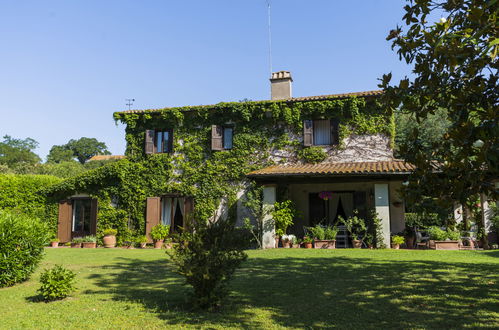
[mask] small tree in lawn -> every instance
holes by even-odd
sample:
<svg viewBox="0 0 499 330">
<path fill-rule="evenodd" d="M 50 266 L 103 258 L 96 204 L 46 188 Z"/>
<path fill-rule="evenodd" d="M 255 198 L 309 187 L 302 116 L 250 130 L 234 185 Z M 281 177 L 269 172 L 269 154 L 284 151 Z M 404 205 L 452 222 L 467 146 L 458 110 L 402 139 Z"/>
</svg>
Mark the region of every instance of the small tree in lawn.
<svg viewBox="0 0 499 330">
<path fill-rule="evenodd" d="M 411 2 L 404 7 L 406 30 L 399 27 L 391 31 L 387 39 L 393 41 L 392 46 L 406 63 L 413 65 L 414 79 L 405 78 L 395 85 L 390 85 L 391 73 L 383 76 L 381 86 L 385 90 L 384 99 L 388 109 L 392 111 L 398 109 L 412 115 L 418 123 L 444 109 L 450 124 L 441 138 L 428 145 L 421 143 L 421 128 L 417 125 L 413 127 L 405 143 L 400 146 L 400 152 L 407 161 L 416 165 L 417 169 L 411 177 L 407 191 L 412 193 L 413 199 L 423 196 L 437 197 L 448 206 L 450 200 L 458 201 L 463 205 L 474 196 L 488 196 L 495 201 L 499 195 L 493 181 L 499 177 L 499 113 L 497 104 L 498 96 L 498 71 L 499 31 L 497 22 L 499 1 L 475 0 L 430 0 Z M 436 14 L 442 18 L 436 22 L 431 19 Z M 483 218 L 478 223 L 480 227 L 484 227 Z M 487 247 L 485 234 L 482 242 Z"/>
<path fill-rule="evenodd" d="M 203 309 L 213 309 L 220 306 L 222 301 L 228 294 L 227 286 L 235 271 L 247 257 L 244 250 L 248 245 L 247 232 L 234 226 L 232 221 L 221 219 L 213 222 L 199 221 L 191 221 L 191 225 L 188 230 L 176 235 L 174 239 L 178 242 L 171 252 L 167 251 L 175 271 L 184 277 L 187 284 L 193 286 L 193 293 L 192 300 L 194 305 Z"/>
</svg>

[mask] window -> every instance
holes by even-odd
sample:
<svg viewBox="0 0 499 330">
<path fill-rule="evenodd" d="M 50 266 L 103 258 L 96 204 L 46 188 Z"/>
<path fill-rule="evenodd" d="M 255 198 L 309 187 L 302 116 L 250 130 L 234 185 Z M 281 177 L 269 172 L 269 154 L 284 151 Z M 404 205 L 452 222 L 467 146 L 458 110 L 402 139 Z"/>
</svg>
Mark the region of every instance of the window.
<svg viewBox="0 0 499 330">
<path fill-rule="evenodd" d="M 313 125 L 313 144 L 316 145 L 330 145 L 331 143 L 331 132 L 330 121 L 328 120 L 314 120 Z"/>
<path fill-rule="evenodd" d="M 232 149 L 233 143 L 233 128 L 231 127 L 224 127 L 223 130 L 223 148 L 226 149 Z"/>
<path fill-rule="evenodd" d="M 212 125 L 212 150 L 228 150 L 233 148 L 233 127 L 228 126 Z"/>
<path fill-rule="evenodd" d="M 171 152 L 171 135 L 170 131 L 156 131 L 155 146 L 155 152 L 158 153 L 167 153 Z"/>
<path fill-rule="evenodd" d="M 168 153 L 172 152 L 173 138 L 173 130 L 164 130 L 160 131 L 152 130 L 146 130 L 145 141 L 145 154 L 162 153 Z"/>
<path fill-rule="evenodd" d="M 326 119 L 324 120 L 305 120 L 303 123 L 303 142 L 304 146 L 321 145 L 335 145 L 339 143 L 339 129 L 338 131 L 339 123 L 337 120 L 332 120 Z"/>
</svg>

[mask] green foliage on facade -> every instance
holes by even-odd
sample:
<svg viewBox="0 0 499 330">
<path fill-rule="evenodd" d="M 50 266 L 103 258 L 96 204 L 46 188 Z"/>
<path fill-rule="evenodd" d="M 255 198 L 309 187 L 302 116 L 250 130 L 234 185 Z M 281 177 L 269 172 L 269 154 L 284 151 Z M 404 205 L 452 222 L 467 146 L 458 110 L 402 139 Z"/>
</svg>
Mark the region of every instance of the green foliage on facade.
<svg viewBox="0 0 499 330">
<path fill-rule="evenodd" d="M 300 155 L 303 160 L 307 163 L 311 163 L 314 164 L 319 163 L 325 160 L 328 156 L 327 152 L 321 147 L 317 146 L 313 146 L 311 147 L 305 148 L 301 151 Z"/>
<path fill-rule="evenodd" d="M 110 226 L 118 229 L 118 237 L 130 234 L 127 228 L 130 224 L 135 231 L 143 233 L 146 198 L 171 193 L 194 197 L 196 218 L 205 220 L 212 216 L 222 200 L 228 205 L 231 212 L 235 212 L 236 193 L 247 186 L 246 174 L 251 171 L 283 161 L 298 161 L 304 148 L 298 139 L 302 134 L 302 121 L 308 119 L 337 118 L 342 123 L 340 135 L 382 133 L 394 138 L 394 124 L 391 113 L 385 112 L 376 101 L 359 98 L 348 98 L 333 100 L 298 102 L 275 101 L 224 103 L 211 106 L 171 108 L 146 111 L 140 113 L 124 112 L 114 114 L 114 119 L 126 124 L 127 158 L 81 174 L 44 191 L 48 196 L 64 198 L 80 191 L 99 199 L 98 224 L 98 237 L 100 228 Z M 145 155 L 145 131 L 149 129 L 162 130 L 173 129 L 173 153 Z M 234 127 L 233 148 L 229 150 L 211 151 L 211 126 L 229 124 Z M 283 150 L 291 153 L 291 158 L 281 159 L 271 157 L 274 150 Z M 109 206 L 112 200 L 116 201 L 118 209 Z"/>
</svg>

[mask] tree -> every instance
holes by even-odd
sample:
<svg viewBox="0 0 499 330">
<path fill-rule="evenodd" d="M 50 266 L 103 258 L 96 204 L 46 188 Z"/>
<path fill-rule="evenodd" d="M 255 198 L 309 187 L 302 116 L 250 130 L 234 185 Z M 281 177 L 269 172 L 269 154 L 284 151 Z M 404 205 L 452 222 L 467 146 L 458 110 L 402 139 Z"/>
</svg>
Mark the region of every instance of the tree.
<svg viewBox="0 0 499 330">
<path fill-rule="evenodd" d="M 67 145 L 54 145 L 50 150 L 48 155 L 47 158 L 47 162 L 52 163 L 58 163 L 70 161 L 73 161 L 75 157 L 73 151 L 68 148 Z"/>
<path fill-rule="evenodd" d="M 409 188 L 421 195 L 441 195 L 443 201 L 456 200 L 463 204 L 474 196 L 486 194 L 496 200 L 499 194 L 492 181 L 499 176 L 499 125 L 497 75 L 498 64 L 497 57 L 499 46 L 497 19 L 499 2 L 483 0 L 430 0 L 411 2 L 404 7 L 406 31 L 399 27 L 391 31 L 386 40 L 393 40 L 392 49 L 397 49 L 400 59 L 413 66 L 414 78 L 405 78 L 395 85 L 390 85 L 391 73 L 383 76 L 380 86 L 384 89 L 384 100 L 391 111 L 398 108 L 414 116 L 415 120 L 419 123 L 444 108 L 451 123 L 439 141 L 432 142 L 429 148 L 424 146 L 419 138 L 422 130 L 416 126 L 405 144 L 400 147 L 406 160 L 416 165 L 417 169 L 411 178 Z M 430 15 L 442 14 L 439 22 L 430 22 Z"/>
<path fill-rule="evenodd" d="M 38 142 L 32 138 L 20 139 L 15 139 L 8 135 L 5 135 L 2 142 L 0 142 L 0 164 L 6 165 L 10 167 L 17 165 L 20 163 L 35 164 L 40 162 L 41 158 L 32 151 L 38 147 Z"/>
<path fill-rule="evenodd" d="M 99 142 L 96 138 L 91 138 L 83 137 L 77 140 L 71 139 L 66 145 L 67 149 L 71 151 L 81 164 L 83 164 L 89 159 L 94 156 L 99 154 L 104 155 L 108 155 L 112 154 L 107 150 L 107 145 L 103 142 Z"/>
</svg>

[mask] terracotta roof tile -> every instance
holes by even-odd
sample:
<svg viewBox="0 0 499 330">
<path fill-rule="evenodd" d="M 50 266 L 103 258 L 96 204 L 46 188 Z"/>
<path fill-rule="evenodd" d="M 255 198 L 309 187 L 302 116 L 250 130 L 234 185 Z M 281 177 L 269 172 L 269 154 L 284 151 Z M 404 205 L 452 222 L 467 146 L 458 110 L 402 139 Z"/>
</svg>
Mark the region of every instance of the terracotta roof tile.
<svg viewBox="0 0 499 330">
<path fill-rule="evenodd" d="M 378 174 L 389 174 L 393 173 L 398 174 L 405 174 L 414 170 L 414 166 L 401 160 L 394 160 L 392 161 L 364 162 L 327 163 L 311 164 L 277 165 L 265 168 L 248 173 L 247 175 L 251 177 L 279 176 L 294 175 L 311 175 L 315 176 L 320 175 L 355 175 Z"/>
<path fill-rule="evenodd" d="M 95 155 L 89 159 L 89 161 L 106 160 L 116 160 L 125 158 L 127 156 L 121 155 Z"/>
<path fill-rule="evenodd" d="M 384 93 L 382 90 L 374 90 L 372 91 L 354 92 L 350 93 L 332 94 L 313 96 L 298 97 L 281 100 L 272 100 L 250 101 L 247 102 L 251 102 L 260 103 L 263 102 L 292 102 L 311 101 L 315 101 L 333 99 L 338 99 L 350 97 L 367 97 L 378 96 Z M 181 108 L 179 107 L 171 107 L 167 108 L 158 109 L 138 110 L 128 110 L 117 112 L 118 114 L 123 113 L 150 113 L 159 112 L 170 109 Z M 200 108 L 208 108 L 216 106 L 216 104 L 212 105 L 206 105 L 192 106 L 186 107 L 190 109 L 188 109 L 183 111 L 194 110 Z"/>
</svg>

